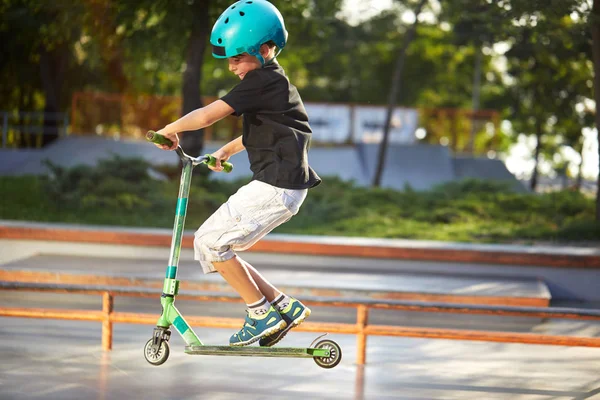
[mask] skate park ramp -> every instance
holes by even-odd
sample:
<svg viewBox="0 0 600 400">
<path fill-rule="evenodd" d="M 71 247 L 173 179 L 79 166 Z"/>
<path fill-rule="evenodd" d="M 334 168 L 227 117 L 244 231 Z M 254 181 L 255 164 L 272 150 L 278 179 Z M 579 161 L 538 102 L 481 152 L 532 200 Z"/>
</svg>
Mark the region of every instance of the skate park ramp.
<svg viewBox="0 0 600 400">
<path fill-rule="evenodd" d="M 454 157 L 452 161 L 454 169 L 454 173 L 457 178 L 462 178 L 489 179 L 497 181 L 504 181 L 511 184 L 515 191 L 526 192 L 527 188 L 512 175 L 501 160 L 495 159 L 468 157 Z"/>
<path fill-rule="evenodd" d="M 15 173 L 12 171 L 19 171 L 22 166 L 28 162 L 33 159 L 37 159 L 40 153 L 39 150 L 22 149 L 18 150 L 12 150 L 0 149 L 0 175 L 12 175 Z"/>
<path fill-rule="evenodd" d="M 401 190 L 408 186 L 415 190 L 427 190 L 433 186 L 451 181 L 455 179 L 451 156 L 448 148 L 443 146 L 423 145 L 409 145 L 389 144 L 381 184 L 382 186 Z M 379 148 L 378 144 L 360 144 L 357 148 L 360 157 L 369 180 L 371 182 L 376 173 Z"/>
<path fill-rule="evenodd" d="M 358 153 L 354 147 L 346 146 L 348 147 L 326 148 L 315 148 L 310 150 L 309 157 L 309 163 L 314 170 L 322 177 L 331 176 L 336 176 L 343 180 L 353 180 L 358 186 L 367 186 L 371 184 Z"/>
<path fill-rule="evenodd" d="M 70 136 L 56 141 L 45 148 L 37 150 L 1 150 L 0 155 L 0 172 L 5 175 L 36 175 L 48 173 L 48 169 L 44 164 L 44 159 L 64 167 L 73 167 L 77 165 L 95 165 L 100 160 L 118 156 L 130 158 L 141 158 L 155 165 L 166 164 L 176 164 L 178 159 L 175 153 L 164 151 L 148 143 L 139 141 L 117 140 L 96 136 Z"/>
<path fill-rule="evenodd" d="M 119 140 L 98 136 L 82 136 L 72 135 L 61 139 L 42 149 L 0 149 L 0 175 L 39 175 L 49 172 L 44 160 L 65 167 L 73 167 L 77 165 L 95 165 L 99 160 L 118 156 L 128 158 L 141 158 L 154 165 L 177 165 L 178 156 L 173 152 L 164 151 L 147 142 L 139 140 Z M 497 180 L 510 180 L 519 185 L 519 183 L 500 160 L 477 159 L 468 157 L 453 158 L 448 147 L 429 145 L 403 145 L 391 144 L 388 149 L 381 186 L 402 190 L 408 185 L 415 190 L 426 190 L 436 185 L 467 177 Z M 358 186 L 370 186 L 376 171 L 379 148 L 378 144 L 360 144 L 356 146 L 321 147 L 312 148 L 309 155 L 309 163 L 321 177 L 336 176 L 344 180 L 353 180 Z M 232 174 L 213 174 L 214 179 L 231 180 L 252 176 L 247 157 L 243 152 L 232 156 L 231 161 L 235 166 Z M 211 153 L 219 148 L 222 144 L 208 143 L 202 153 Z"/>
</svg>

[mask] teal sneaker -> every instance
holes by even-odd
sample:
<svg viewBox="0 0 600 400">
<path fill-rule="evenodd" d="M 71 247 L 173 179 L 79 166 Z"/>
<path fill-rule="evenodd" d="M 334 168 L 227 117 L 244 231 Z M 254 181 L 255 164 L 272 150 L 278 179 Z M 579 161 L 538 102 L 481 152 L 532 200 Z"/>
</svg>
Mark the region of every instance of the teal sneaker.
<svg viewBox="0 0 600 400">
<path fill-rule="evenodd" d="M 268 313 L 259 317 L 251 316 L 249 312 L 245 318 L 245 322 L 241 330 L 237 333 L 231 336 L 229 343 L 233 346 L 243 346 L 251 344 L 268 335 L 271 335 L 286 327 L 286 323 L 278 312 L 271 306 Z"/>
<path fill-rule="evenodd" d="M 270 347 L 281 341 L 290 329 L 301 324 L 311 313 L 310 309 L 306 307 L 299 301 L 291 297 L 291 301 L 285 309 L 279 312 L 286 325 L 282 330 L 270 335 L 266 335 L 259 340 L 259 345 L 265 347 Z"/>
</svg>

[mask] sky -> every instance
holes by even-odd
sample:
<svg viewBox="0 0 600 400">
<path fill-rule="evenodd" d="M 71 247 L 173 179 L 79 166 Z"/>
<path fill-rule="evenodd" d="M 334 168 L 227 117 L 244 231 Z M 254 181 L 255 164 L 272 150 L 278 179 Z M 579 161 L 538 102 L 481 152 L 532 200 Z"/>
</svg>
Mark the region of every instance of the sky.
<svg viewBox="0 0 600 400">
<path fill-rule="evenodd" d="M 509 171 L 519 178 L 527 178 L 532 172 L 534 165 L 533 156 L 536 142 L 534 138 L 517 134 L 517 142 L 503 159 Z M 370 18 L 384 10 L 393 7 L 394 0 L 345 0 L 341 15 L 351 23 L 355 24 Z M 595 180 L 599 173 L 598 135 L 596 129 L 588 130 L 582 132 L 585 138 L 582 171 L 585 178 Z M 581 158 L 576 152 L 566 149 L 561 154 L 556 156 L 572 161 L 574 165 L 570 172 L 572 176 L 577 176 L 576 166 L 581 162 Z M 497 65 L 503 65 L 503 54 L 507 49 L 494 48 L 494 53 L 497 58 Z M 550 164 L 542 162 L 539 167 L 543 173 L 552 174 Z M 401 16 L 405 22 L 411 22 L 412 15 Z"/>
<path fill-rule="evenodd" d="M 376 15 L 382 11 L 391 8 L 394 0 L 345 0 L 344 2 L 342 14 L 350 23 L 358 23 L 364 20 L 366 20 Z"/>
</svg>

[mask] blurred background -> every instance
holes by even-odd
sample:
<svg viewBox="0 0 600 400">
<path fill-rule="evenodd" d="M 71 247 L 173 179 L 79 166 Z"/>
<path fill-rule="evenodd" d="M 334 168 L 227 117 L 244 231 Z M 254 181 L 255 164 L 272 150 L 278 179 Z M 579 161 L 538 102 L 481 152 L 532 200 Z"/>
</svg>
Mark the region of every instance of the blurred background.
<svg viewBox="0 0 600 400">
<path fill-rule="evenodd" d="M 309 162 L 326 181 L 309 197 L 298 218 L 279 228 L 278 232 L 493 242 L 563 241 L 596 246 L 600 238 L 599 154 L 593 70 L 600 69 L 598 3 L 591 0 L 514 1 L 468 0 L 300 0 L 274 2 L 284 16 L 290 40 L 278 59 L 305 102 L 314 133 Z M 230 0 L 138 1 L 105 0 L 53 1 L 5 0 L 0 3 L 0 39 L 3 45 L 0 61 L 0 125 L 2 133 L 0 156 L 0 219 L 10 219 L 137 226 L 171 227 L 179 167 L 175 154 L 159 151 L 144 141 L 142 135 L 226 94 L 238 81 L 223 61 L 211 57 L 209 39 L 212 24 Z M 196 172 L 188 225 L 198 225 L 251 175 L 244 154 L 234 157 L 235 171 L 230 175 Z M 195 155 L 212 151 L 241 134 L 241 120 L 231 116 L 202 131 L 181 134 L 183 151 Z"/>
</svg>

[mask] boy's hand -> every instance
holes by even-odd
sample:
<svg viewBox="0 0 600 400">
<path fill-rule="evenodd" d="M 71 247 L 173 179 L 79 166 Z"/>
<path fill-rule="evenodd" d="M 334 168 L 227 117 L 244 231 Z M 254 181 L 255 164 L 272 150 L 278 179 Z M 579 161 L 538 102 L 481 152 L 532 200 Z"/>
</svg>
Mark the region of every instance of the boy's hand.
<svg viewBox="0 0 600 400">
<path fill-rule="evenodd" d="M 155 144 L 158 147 L 164 150 L 175 150 L 179 145 L 179 139 L 177 134 L 175 133 L 167 133 L 163 130 L 162 129 L 158 131 L 155 132 L 169 139 L 172 143 L 172 146 Z"/>
<path fill-rule="evenodd" d="M 221 164 L 221 162 L 224 162 L 230 159 L 230 155 L 222 149 L 220 149 L 215 152 L 211 154 L 216 159 L 214 167 L 207 164 L 208 168 L 209 168 L 214 171 L 219 172 L 223 171 L 224 169 Z"/>
</svg>

